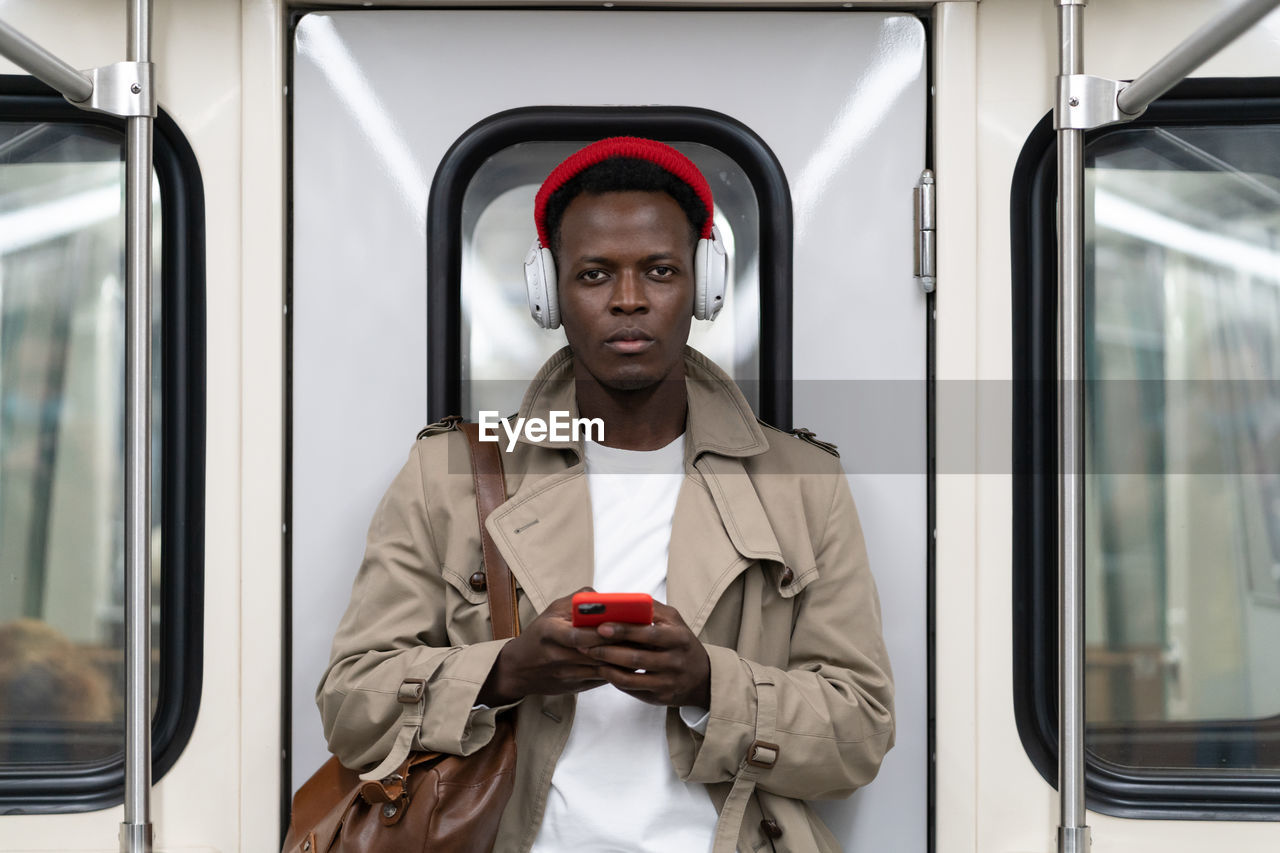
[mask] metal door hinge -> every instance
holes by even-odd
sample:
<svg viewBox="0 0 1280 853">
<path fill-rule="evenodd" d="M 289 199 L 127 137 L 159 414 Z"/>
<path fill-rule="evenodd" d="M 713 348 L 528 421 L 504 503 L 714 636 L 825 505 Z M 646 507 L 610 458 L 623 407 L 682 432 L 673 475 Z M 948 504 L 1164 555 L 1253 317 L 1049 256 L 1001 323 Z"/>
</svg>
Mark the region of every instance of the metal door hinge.
<svg viewBox="0 0 1280 853">
<path fill-rule="evenodd" d="M 935 216 L 936 210 L 934 173 L 927 169 L 922 172 L 919 183 L 913 190 L 914 201 L 915 249 L 914 272 L 924 293 L 933 293 L 936 284 Z"/>
</svg>

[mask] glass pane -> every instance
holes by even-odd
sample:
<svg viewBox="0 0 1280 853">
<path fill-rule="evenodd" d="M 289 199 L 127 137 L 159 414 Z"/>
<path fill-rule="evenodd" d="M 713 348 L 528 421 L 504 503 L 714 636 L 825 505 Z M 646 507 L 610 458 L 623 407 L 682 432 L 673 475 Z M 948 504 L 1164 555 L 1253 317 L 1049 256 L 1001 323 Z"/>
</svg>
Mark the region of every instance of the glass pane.
<svg viewBox="0 0 1280 853">
<path fill-rule="evenodd" d="M 464 196 L 462 231 L 463 246 L 461 280 L 463 409 L 467 417 L 475 419 L 479 409 L 515 413 L 529 380 L 543 361 L 565 344 L 564 331 L 539 329 L 529 315 L 522 263 L 536 233 L 533 222 L 533 201 L 540 183 L 560 161 L 590 141 L 532 142 L 510 146 L 487 160 L 476 172 Z M 758 271 L 759 211 L 751 182 L 735 162 L 714 148 L 695 143 L 672 144 L 696 163 L 709 181 L 715 202 L 715 219 L 732 261 L 725 306 L 714 323 L 694 320 L 689 344 L 709 356 L 739 381 L 754 407 L 758 375 L 760 313 Z"/>
<path fill-rule="evenodd" d="M 1106 136 L 1090 147 L 1087 284 L 1087 480 L 1086 512 L 1087 658 L 1086 709 L 1090 747 L 1099 758 L 1122 765 L 1240 770 L 1280 770 L 1280 567 L 1280 126 L 1135 128 Z"/>
<path fill-rule="evenodd" d="M 108 757 L 123 750 L 123 492 L 124 302 L 123 137 L 107 129 L 63 123 L 0 123 L 0 763 L 89 761 Z M 160 552 L 160 307 L 159 303 L 160 211 L 158 183 L 153 178 L 153 345 L 156 355 L 153 368 L 153 593 L 159 602 Z M 158 630 L 153 631 L 153 672 L 158 665 Z M 159 607 L 153 611 L 153 627 L 158 627 Z"/>
</svg>

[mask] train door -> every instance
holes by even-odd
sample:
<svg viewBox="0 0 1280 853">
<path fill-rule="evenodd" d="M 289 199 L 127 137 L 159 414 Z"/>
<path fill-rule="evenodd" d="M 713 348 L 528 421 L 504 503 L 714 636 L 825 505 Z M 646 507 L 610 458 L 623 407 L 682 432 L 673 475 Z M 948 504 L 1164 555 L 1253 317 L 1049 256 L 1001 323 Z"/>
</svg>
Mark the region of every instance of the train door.
<svg viewBox="0 0 1280 853">
<path fill-rule="evenodd" d="M 347 11 L 306 14 L 294 27 L 292 76 L 291 495 L 292 637 L 291 784 L 294 789 L 326 755 L 312 696 L 360 559 L 369 516 L 421 427 L 443 399 L 473 415 L 482 398 L 507 406 L 557 341 L 537 336 L 523 303 L 520 261 L 533 235 L 530 199 L 546 170 L 576 145 L 632 125 L 679 145 L 709 173 L 736 254 L 732 303 L 696 343 L 725 365 L 771 417 L 809 428 L 838 445 L 861 513 L 897 681 L 898 736 L 877 782 L 848 801 L 820 806 L 848 850 L 927 849 L 927 690 L 926 299 L 913 278 L 912 191 L 925 164 L 926 64 L 924 27 L 913 15 L 863 12 L 658 12 L 604 9 L 585 11 Z M 446 252 L 457 250 L 463 282 L 458 306 L 428 286 Z M 482 158 L 459 155 L 498 124 L 508 136 Z M 456 181 L 455 207 L 435 205 L 441 180 Z M 462 393 L 449 398 L 439 386 L 457 382 Z M 779 370 L 790 395 L 776 395 Z"/>
</svg>

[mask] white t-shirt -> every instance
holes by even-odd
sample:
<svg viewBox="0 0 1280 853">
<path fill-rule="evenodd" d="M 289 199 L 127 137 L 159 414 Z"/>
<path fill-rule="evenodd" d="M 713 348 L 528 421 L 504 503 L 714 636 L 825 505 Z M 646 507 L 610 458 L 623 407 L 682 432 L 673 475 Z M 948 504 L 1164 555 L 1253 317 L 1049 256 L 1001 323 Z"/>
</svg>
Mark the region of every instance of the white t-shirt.
<svg viewBox="0 0 1280 853">
<path fill-rule="evenodd" d="M 608 684 L 579 694 L 569 739 L 554 771 L 543 820 L 532 853 L 649 853 L 710 851 L 718 815 L 703 785 L 681 782 L 671 764 L 665 731 L 667 708 L 638 701 Z M 665 603 L 667 564 L 673 514 L 683 478 L 684 436 L 656 451 L 629 451 L 587 442 L 586 465 L 594 528 L 595 590 L 603 592 L 644 592 Z M 683 708 L 682 717 L 692 726 L 699 715 Z"/>
</svg>

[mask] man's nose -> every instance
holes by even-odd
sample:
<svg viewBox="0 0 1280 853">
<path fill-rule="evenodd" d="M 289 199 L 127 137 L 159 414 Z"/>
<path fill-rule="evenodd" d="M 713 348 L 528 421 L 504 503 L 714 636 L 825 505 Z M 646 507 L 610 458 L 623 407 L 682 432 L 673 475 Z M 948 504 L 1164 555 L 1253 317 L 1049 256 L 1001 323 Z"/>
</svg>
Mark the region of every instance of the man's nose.
<svg viewBox="0 0 1280 853">
<path fill-rule="evenodd" d="M 618 276 L 613 292 L 611 310 L 617 313 L 629 314 L 647 310 L 646 282 L 641 274 L 632 270 L 623 270 Z"/>
</svg>

